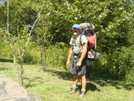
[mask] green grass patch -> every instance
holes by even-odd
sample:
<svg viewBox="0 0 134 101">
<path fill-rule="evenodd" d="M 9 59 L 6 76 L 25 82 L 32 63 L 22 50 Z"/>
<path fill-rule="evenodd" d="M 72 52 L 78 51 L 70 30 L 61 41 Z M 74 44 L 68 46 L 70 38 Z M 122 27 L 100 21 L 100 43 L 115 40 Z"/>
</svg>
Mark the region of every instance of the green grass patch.
<svg viewBox="0 0 134 101">
<path fill-rule="evenodd" d="M 81 98 L 78 97 L 79 92 L 81 88 L 81 83 L 79 79 L 78 86 L 78 92 L 77 90 L 76 94 L 67 94 L 67 93 L 70 89 L 72 82 L 72 78 L 71 74 L 63 69 L 58 69 L 55 67 L 48 67 L 46 71 L 43 71 L 41 70 L 39 65 L 24 65 L 24 86 L 27 90 L 30 97 L 31 96 L 37 97 L 43 101 L 134 101 L 134 86 L 131 81 L 131 83 L 127 84 L 123 81 L 114 80 L 109 78 L 104 78 L 99 75 L 100 76 L 94 75 L 96 74 L 91 74 L 91 80 L 89 81 L 87 81 L 87 92 L 85 97 Z M 0 75 L 4 75 L 12 79 L 17 82 L 19 82 L 18 80 L 16 68 L 14 67 L 13 63 L 9 62 L 0 62 Z"/>
</svg>

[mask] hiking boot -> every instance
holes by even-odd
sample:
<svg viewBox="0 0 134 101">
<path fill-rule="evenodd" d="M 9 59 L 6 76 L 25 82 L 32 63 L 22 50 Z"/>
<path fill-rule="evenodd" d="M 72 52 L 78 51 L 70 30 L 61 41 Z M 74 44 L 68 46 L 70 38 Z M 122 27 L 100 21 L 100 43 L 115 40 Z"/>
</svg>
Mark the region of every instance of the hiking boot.
<svg viewBox="0 0 134 101">
<path fill-rule="evenodd" d="M 76 88 L 71 88 L 71 89 L 68 93 L 68 94 L 72 94 L 76 93 Z"/>
<path fill-rule="evenodd" d="M 85 95 L 85 91 L 81 91 L 79 95 L 79 97 L 84 97 Z"/>
</svg>

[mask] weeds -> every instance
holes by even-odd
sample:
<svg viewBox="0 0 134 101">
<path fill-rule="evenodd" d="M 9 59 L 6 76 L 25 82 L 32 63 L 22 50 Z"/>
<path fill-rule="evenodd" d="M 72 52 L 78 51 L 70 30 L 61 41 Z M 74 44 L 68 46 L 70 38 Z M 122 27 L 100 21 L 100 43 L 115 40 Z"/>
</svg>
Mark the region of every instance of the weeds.
<svg viewBox="0 0 134 101">
<path fill-rule="evenodd" d="M 133 83 L 126 83 L 123 81 L 114 80 L 109 78 L 104 78 L 106 77 L 100 76 L 103 74 L 97 75 L 99 74 L 93 74 L 91 71 L 91 76 L 90 81 L 87 81 L 87 89 L 86 96 L 82 98 L 79 98 L 78 96 L 81 86 L 81 84 L 80 79 L 77 86 L 78 86 L 78 91 L 76 92 L 77 93 L 72 95 L 65 93 L 69 91 L 72 83 L 72 76 L 69 72 L 64 70 L 65 69 L 59 69 L 56 67 L 49 67 L 46 71 L 42 71 L 39 69 L 39 65 L 24 65 L 24 86 L 27 90 L 29 95 L 32 96 L 37 97 L 43 101 L 80 101 L 78 100 L 85 101 L 128 101 L 133 101 L 134 97 L 133 95 L 134 93 Z M 0 62 L 0 74 L 3 75 L 4 75 L 12 79 L 17 82 L 18 82 L 17 76 L 16 75 L 16 71 L 14 67 L 13 68 L 13 63 L 9 62 Z"/>
</svg>

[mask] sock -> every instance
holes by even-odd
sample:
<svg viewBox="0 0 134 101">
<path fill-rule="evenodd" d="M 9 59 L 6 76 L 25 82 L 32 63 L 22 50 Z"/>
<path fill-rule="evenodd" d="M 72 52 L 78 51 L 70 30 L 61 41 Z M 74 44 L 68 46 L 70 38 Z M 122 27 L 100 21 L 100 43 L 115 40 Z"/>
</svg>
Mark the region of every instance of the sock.
<svg viewBox="0 0 134 101">
<path fill-rule="evenodd" d="M 82 93 L 83 92 L 87 91 L 85 89 L 81 89 Z"/>
<path fill-rule="evenodd" d="M 78 87 L 75 85 L 73 85 L 72 88 L 76 89 Z"/>
</svg>

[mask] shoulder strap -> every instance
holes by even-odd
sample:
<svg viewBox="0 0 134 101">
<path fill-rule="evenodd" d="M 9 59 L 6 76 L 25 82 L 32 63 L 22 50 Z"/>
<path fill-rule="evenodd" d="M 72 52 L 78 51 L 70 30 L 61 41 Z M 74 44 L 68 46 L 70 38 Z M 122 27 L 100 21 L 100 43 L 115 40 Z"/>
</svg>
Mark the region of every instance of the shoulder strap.
<svg viewBox="0 0 134 101">
<path fill-rule="evenodd" d="M 95 38 L 95 43 L 93 49 L 95 51 L 97 47 L 97 38 L 96 34 L 94 34 Z M 80 38 L 78 39 L 81 41 L 79 41 L 82 46 L 81 38 L 83 34 L 80 34 Z"/>
<path fill-rule="evenodd" d="M 97 47 L 97 38 L 96 34 L 94 34 L 95 38 L 95 42 L 94 49 L 95 51 Z"/>
<path fill-rule="evenodd" d="M 80 34 L 80 36 L 79 41 L 82 46 L 81 38 L 83 34 Z"/>
</svg>

